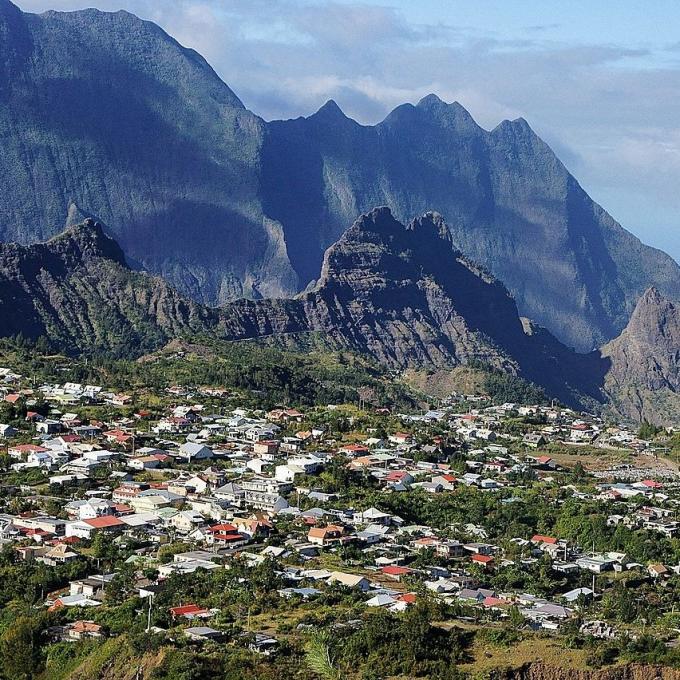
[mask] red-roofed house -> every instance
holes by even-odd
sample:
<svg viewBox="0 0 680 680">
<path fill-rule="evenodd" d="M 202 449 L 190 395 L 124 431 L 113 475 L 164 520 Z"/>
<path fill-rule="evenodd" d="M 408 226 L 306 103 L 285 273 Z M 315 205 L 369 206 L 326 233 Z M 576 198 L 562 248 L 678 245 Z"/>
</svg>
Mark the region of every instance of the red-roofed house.
<svg viewBox="0 0 680 680">
<path fill-rule="evenodd" d="M 170 612 L 173 618 L 186 618 L 190 619 L 197 618 L 207 618 L 211 616 L 210 612 L 206 609 L 202 608 L 195 604 L 188 604 L 181 606 L 170 608 Z"/>
<path fill-rule="evenodd" d="M 407 567 L 392 565 L 382 567 L 381 571 L 384 575 L 396 581 L 401 581 L 403 577 L 413 573 L 414 570 Z"/>
<path fill-rule="evenodd" d="M 350 456 L 361 456 L 366 454 L 369 452 L 369 448 L 367 446 L 359 444 L 347 444 L 339 449 L 340 452 Z"/>
<path fill-rule="evenodd" d="M 558 539 L 549 536 L 539 535 L 535 535 L 530 539 L 532 543 L 539 544 L 544 544 L 555 545 L 558 543 Z"/>
<path fill-rule="evenodd" d="M 75 536 L 80 538 L 91 539 L 98 531 L 115 532 L 121 531 L 126 525 L 122 520 L 117 517 L 110 515 L 105 515 L 95 518 L 70 522 L 66 524 L 66 536 Z"/>
<path fill-rule="evenodd" d="M 478 564 L 486 569 L 490 569 L 495 566 L 494 557 L 489 555 L 474 554 L 471 556 L 471 560 L 474 564 Z"/>
<path fill-rule="evenodd" d="M 212 544 L 230 545 L 231 546 L 244 544 L 248 541 L 248 537 L 240 534 L 234 525 L 225 523 L 210 526 L 207 530 L 207 543 Z"/>
</svg>

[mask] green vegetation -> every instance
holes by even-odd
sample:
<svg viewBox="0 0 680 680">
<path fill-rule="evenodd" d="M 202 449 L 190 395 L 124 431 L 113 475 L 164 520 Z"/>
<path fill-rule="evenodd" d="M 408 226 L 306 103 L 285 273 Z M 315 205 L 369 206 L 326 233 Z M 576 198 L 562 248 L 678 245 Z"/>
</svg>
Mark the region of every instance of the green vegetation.
<svg viewBox="0 0 680 680">
<path fill-rule="evenodd" d="M 483 390 L 495 404 L 510 402 L 522 404 L 543 404 L 548 402 L 547 397 L 543 389 L 523 378 L 505 372 L 491 366 L 483 361 L 472 360 L 467 363 L 468 367 L 480 370 L 484 372 Z"/>
</svg>

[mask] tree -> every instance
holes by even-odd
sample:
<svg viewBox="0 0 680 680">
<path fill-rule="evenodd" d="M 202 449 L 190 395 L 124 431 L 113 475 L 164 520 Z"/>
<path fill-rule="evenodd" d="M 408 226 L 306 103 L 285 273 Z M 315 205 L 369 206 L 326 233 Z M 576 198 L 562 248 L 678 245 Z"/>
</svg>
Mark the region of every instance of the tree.
<svg viewBox="0 0 680 680">
<path fill-rule="evenodd" d="M 650 440 L 656 437 L 664 429 L 655 425 L 644 419 L 640 426 L 638 433 L 638 438 L 646 440 Z"/>
<path fill-rule="evenodd" d="M 0 662 L 3 675 L 8 680 L 29 680 L 39 668 L 40 662 L 40 627 L 37 620 L 27 616 L 21 616 L 13 624 L 9 626 L 0 639 Z"/>
<path fill-rule="evenodd" d="M 340 680 L 340 674 L 334 664 L 334 660 L 331 654 L 330 649 L 331 638 L 328 632 L 324 630 L 313 633 L 305 645 L 305 659 L 311 670 L 323 680 Z"/>
</svg>

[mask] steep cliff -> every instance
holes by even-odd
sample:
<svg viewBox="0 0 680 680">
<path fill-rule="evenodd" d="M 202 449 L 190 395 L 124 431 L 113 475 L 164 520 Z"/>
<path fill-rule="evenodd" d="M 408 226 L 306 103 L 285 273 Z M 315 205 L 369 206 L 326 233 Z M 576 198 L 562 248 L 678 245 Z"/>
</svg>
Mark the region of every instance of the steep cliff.
<svg viewBox="0 0 680 680">
<path fill-rule="evenodd" d="M 358 218 L 337 243 L 327 250 L 318 284 L 295 299 L 239 300 L 218 309 L 205 307 L 181 296 L 163 280 L 129 270 L 120 247 L 91 219 L 44 244 L 0 246 L 0 316 L 3 320 L 2 335 L 46 336 L 59 347 L 74 352 L 105 352 L 128 355 L 151 350 L 171 338 L 207 334 L 231 341 L 267 337 L 284 340 L 289 347 L 310 332 L 326 337 L 330 344 L 365 354 L 390 367 L 454 367 L 475 360 L 529 379 L 568 403 L 578 403 L 585 395 L 597 400 L 603 365 L 598 355 L 575 355 L 545 331 L 522 320 L 508 291 L 485 271 L 467 261 L 453 245 L 449 230 L 439 214 L 428 213 L 405 226 L 395 219 L 388 208 L 378 208 Z"/>
<path fill-rule="evenodd" d="M 630 418 L 666 425 L 677 424 L 680 414 L 680 307 L 666 298 L 655 288 L 650 288 L 641 297 L 627 326 L 620 336 L 606 345 L 602 350 L 602 355 L 611 365 L 605 381 L 605 390 L 615 410 Z"/>
<path fill-rule="evenodd" d="M 671 258 L 640 243 L 591 200 L 550 149 L 522 119 L 504 122 L 491 131 L 482 130 L 460 104 L 446 104 L 431 94 L 416 105 L 402 104 L 377 126 L 359 126 L 331 102 L 309 118 L 266 123 L 248 110 L 198 53 L 184 48 L 158 27 L 124 12 L 107 13 L 94 10 L 24 14 L 8 0 L 0 0 L 0 183 L 8 199 L 0 202 L 0 240 L 30 244 L 54 236 L 77 215 L 96 214 L 118 241 L 131 262 L 166 279 L 183 294 L 206 304 L 219 304 L 241 297 L 290 297 L 318 278 L 325 250 L 338 239 L 355 216 L 378 205 L 389 205 L 399 221 L 433 209 L 445 216 L 459 249 L 505 283 L 521 311 L 569 345 L 588 350 L 616 336 L 624 327 L 637 299 L 651 284 L 673 299 L 680 298 L 680 269 Z"/>
</svg>

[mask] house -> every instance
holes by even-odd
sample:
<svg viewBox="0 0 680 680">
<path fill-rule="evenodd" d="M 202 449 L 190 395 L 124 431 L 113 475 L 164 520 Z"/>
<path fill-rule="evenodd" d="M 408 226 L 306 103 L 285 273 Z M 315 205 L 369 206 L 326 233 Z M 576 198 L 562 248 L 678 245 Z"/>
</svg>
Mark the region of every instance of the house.
<svg viewBox="0 0 680 680">
<path fill-rule="evenodd" d="M 205 524 L 205 520 L 201 514 L 191 510 L 185 510 L 178 512 L 169 520 L 168 524 L 176 529 L 179 533 L 188 534 L 192 532 L 195 529 L 204 525 Z"/>
<path fill-rule="evenodd" d="M 397 602 L 397 599 L 385 593 L 379 593 L 365 602 L 365 605 L 369 607 L 389 607 L 393 605 Z"/>
<path fill-rule="evenodd" d="M 351 588 L 356 588 L 365 593 L 370 587 L 370 583 L 366 577 L 337 571 L 333 571 L 328 578 L 328 582 L 331 584 L 336 583 Z"/>
<path fill-rule="evenodd" d="M 248 542 L 248 537 L 238 532 L 237 527 L 232 524 L 224 523 L 209 526 L 207 530 L 208 536 L 207 544 L 233 546 L 243 545 Z"/>
<path fill-rule="evenodd" d="M 614 561 L 613 559 L 609 559 L 602 557 L 592 556 L 594 557 L 582 557 L 576 560 L 576 563 L 579 568 L 590 571 L 594 573 L 601 573 L 608 570 L 613 569 Z"/>
<path fill-rule="evenodd" d="M 63 428 L 62 422 L 56 420 L 48 419 L 44 419 L 44 420 L 37 422 L 35 426 L 38 433 L 48 435 L 55 434 L 61 432 Z"/>
<path fill-rule="evenodd" d="M 214 490 L 213 494 L 215 498 L 226 501 L 235 506 L 240 507 L 245 503 L 245 492 L 240 485 L 230 482 L 229 482 Z"/>
<path fill-rule="evenodd" d="M 70 550 L 66 544 L 60 543 L 48 549 L 41 557 L 37 557 L 35 561 L 40 561 L 49 566 L 55 566 L 71 562 L 79 557 L 78 553 Z"/>
<path fill-rule="evenodd" d="M 81 596 L 92 599 L 97 601 L 103 597 L 105 586 L 114 578 L 115 574 L 95 574 L 82 579 L 71 581 L 70 586 L 70 597 Z"/>
<path fill-rule="evenodd" d="M 186 442 L 180 446 L 178 457 L 183 460 L 189 463 L 193 461 L 210 459 L 214 457 L 214 453 L 212 449 L 204 445 L 191 442 Z"/>
<path fill-rule="evenodd" d="M 34 444 L 19 444 L 21 445 L 11 446 L 8 449 L 8 453 L 10 457 L 16 460 L 22 460 L 28 457 L 29 454 L 36 453 L 44 453 L 48 452 L 48 449 Z"/>
<path fill-rule="evenodd" d="M 15 428 L 10 425 L 6 424 L 0 424 L 0 437 L 8 439 L 17 436 L 18 432 Z"/>
<path fill-rule="evenodd" d="M 592 589 L 585 587 L 581 587 L 569 591 L 563 594 L 562 597 L 566 602 L 571 603 L 578 602 L 581 597 L 587 602 L 593 599 L 594 592 Z"/>
<path fill-rule="evenodd" d="M 393 580 L 397 581 L 401 581 L 404 577 L 414 573 L 414 570 L 407 567 L 400 566 L 396 565 L 390 565 L 382 568 L 381 571 L 384 575 Z"/>
<path fill-rule="evenodd" d="M 555 545 L 558 543 L 558 539 L 554 537 L 536 534 L 530 540 L 530 542 L 540 547 L 542 545 Z"/>
<path fill-rule="evenodd" d="M 253 450 L 254 454 L 270 462 L 275 458 L 278 452 L 279 444 L 278 440 L 261 440 L 253 443 Z"/>
<path fill-rule="evenodd" d="M 413 436 L 409 433 L 402 432 L 398 432 L 389 436 L 388 439 L 391 443 L 398 444 L 405 444 L 409 443 L 413 441 Z"/>
<path fill-rule="evenodd" d="M 342 526 L 331 525 L 324 527 L 311 527 L 306 538 L 311 543 L 325 547 L 329 545 L 333 545 L 340 542 L 344 534 L 344 529 Z"/>
<path fill-rule="evenodd" d="M 653 563 L 648 566 L 648 572 L 651 577 L 655 579 L 662 578 L 668 576 L 670 572 L 666 566 L 660 563 Z"/>
<path fill-rule="evenodd" d="M 102 516 L 91 519 L 74 521 L 66 524 L 66 537 L 74 536 L 79 538 L 90 539 L 98 532 L 110 532 L 114 533 L 122 530 L 127 525 L 120 519 L 113 516 Z"/>
<path fill-rule="evenodd" d="M 130 459 L 127 463 L 128 469 L 140 471 L 155 469 L 159 468 L 163 462 L 168 459 L 168 455 L 163 457 L 156 455 L 149 455 L 147 456 L 141 456 Z"/>
<path fill-rule="evenodd" d="M 339 452 L 348 456 L 349 457 L 356 457 L 365 455 L 369 453 L 369 449 L 367 446 L 359 444 L 349 444 L 340 448 Z"/>
<path fill-rule="evenodd" d="M 522 442 L 528 447 L 533 448 L 537 448 L 546 444 L 547 444 L 547 439 L 543 434 L 539 433 L 528 433 L 523 437 Z"/>
<path fill-rule="evenodd" d="M 556 469 L 556 465 L 552 458 L 546 455 L 547 456 L 539 456 L 534 458 L 535 464 L 538 468 L 543 469 L 552 470 Z"/>
<path fill-rule="evenodd" d="M 210 611 L 193 603 L 170 608 L 169 610 L 173 619 L 184 618 L 190 619 L 199 618 L 209 618 L 211 615 Z"/>
<path fill-rule="evenodd" d="M 71 640 L 80 640 L 86 638 L 100 638 L 104 636 L 103 627 L 100 625 L 92 621 L 78 620 L 66 626 L 66 630 L 67 638 Z"/>
<path fill-rule="evenodd" d="M 470 557 L 472 564 L 476 564 L 481 566 L 485 569 L 491 569 L 495 566 L 494 557 L 490 555 L 474 554 Z"/>
<path fill-rule="evenodd" d="M 267 419 L 276 422 L 303 422 L 304 414 L 295 409 L 286 408 L 282 409 L 274 409 L 266 414 Z"/>
<path fill-rule="evenodd" d="M 210 640 L 218 642 L 224 638 L 224 634 L 223 632 L 207 626 L 199 626 L 195 627 L 191 627 L 184 629 L 183 634 L 192 641 L 206 641 Z"/>
<path fill-rule="evenodd" d="M 249 649 L 254 652 L 265 655 L 271 655 L 276 649 L 278 642 L 276 638 L 270 635 L 262 633 L 243 633 L 241 637 L 247 641 Z"/>
</svg>

